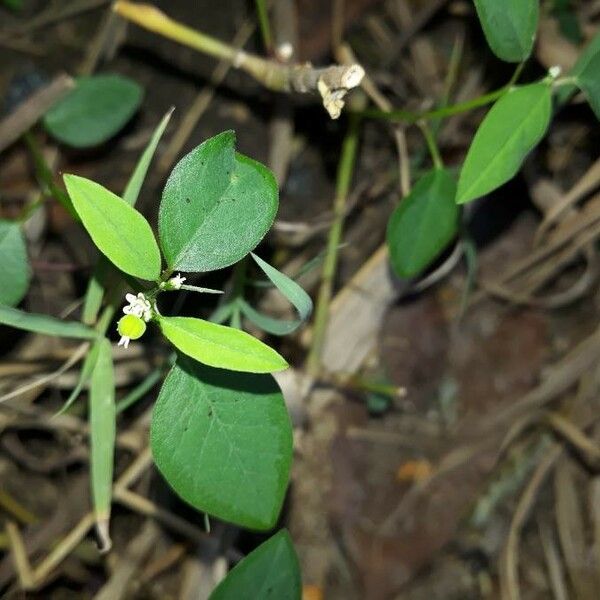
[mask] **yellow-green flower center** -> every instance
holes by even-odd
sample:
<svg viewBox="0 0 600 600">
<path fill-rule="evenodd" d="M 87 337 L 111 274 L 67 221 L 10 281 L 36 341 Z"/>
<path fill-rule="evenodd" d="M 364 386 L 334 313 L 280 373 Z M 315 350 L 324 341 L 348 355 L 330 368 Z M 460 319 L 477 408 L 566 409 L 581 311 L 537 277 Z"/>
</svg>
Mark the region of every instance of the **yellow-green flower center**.
<svg viewBox="0 0 600 600">
<path fill-rule="evenodd" d="M 134 315 L 129 314 L 122 317 L 117 324 L 118 333 L 122 336 L 135 340 L 141 337 L 146 332 L 146 323 L 140 318 Z"/>
</svg>

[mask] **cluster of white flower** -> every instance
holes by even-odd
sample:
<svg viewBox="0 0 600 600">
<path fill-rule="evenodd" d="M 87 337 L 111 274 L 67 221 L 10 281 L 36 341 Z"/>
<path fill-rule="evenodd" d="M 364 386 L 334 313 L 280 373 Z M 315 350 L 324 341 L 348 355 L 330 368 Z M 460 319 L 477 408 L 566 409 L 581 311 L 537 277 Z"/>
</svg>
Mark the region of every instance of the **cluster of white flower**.
<svg viewBox="0 0 600 600">
<path fill-rule="evenodd" d="M 129 293 L 125 297 L 129 304 L 123 308 L 123 313 L 127 315 L 132 315 L 140 318 L 147 322 L 151 320 L 153 312 L 151 303 L 146 298 L 144 294 L 140 292 L 136 295 Z"/>
<path fill-rule="evenodd" d="M 181 274 L 177 274 L 177 275 L 173 277 L 166 281 L 160 282 L 160 289 L 169 291 L 181 289 L 182 285 L 186 280 L 186 278 L 181 276 Z"/>
</svg>

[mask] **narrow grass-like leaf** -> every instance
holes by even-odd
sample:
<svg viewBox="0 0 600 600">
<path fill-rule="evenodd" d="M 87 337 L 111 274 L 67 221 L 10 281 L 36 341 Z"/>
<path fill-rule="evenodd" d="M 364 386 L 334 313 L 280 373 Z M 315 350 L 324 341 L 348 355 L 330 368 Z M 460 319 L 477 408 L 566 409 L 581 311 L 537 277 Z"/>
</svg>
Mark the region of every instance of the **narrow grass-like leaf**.
<svg viewBox="0 0 600 600">
<path fill-rule="evenodd" d="M 154 408 L 151 427 L 151 448 L 157 467 L 177 494 L 189 504 L 218 518 L 252 529 L 265 530 L 274 526 L 280 513 L 288 481 L 292 455 L 292 429 L 282 394 L 272 376 L 238 373 L 207 367 L 181 355 L 164 383 Z"/>
<path fill-rule="evenodd" d="M 114 449 L 116 434 L 116 424 L 114 374 L 111 343 L 104 337 L 99 343 L 98 357 L 92 373 L 90 384 L 90 412 L 89 417 L 91 446 L 90 455 L 91 477 L 91 488 L 97 531 L 102 544 L 102 550 L 108 550 L 110 546 L 109 524 L 111 504 L 114 461 Z"/>
<path fill-rule="evenodd" d="M 390 218 L 387 229 L 387 242 L 390 254 L 390 260 L 395 272 L 401 277 L 409 278 L 418 275 L 433 262 L 457 234 L 460 210 L 455 201 L 456 193 L 456 183 L 454 178 L 446 169 L 434 169 L 419 180 L 409 195 L 403 199 Z"/>
<path fill-rule="evenodd" d="M 82 339 L 95 339 L 98 334 L 94 330 L 78 322 L 68 322 L 46 315 L 31 313 L 13 308 L 0 305 L 0 324 L 24 330 L 51 336 Z"/>
<path fill-rule="evenodd" d="M 83 363 L 79 376 L 78 382 L 61 409 L 58 411 L 57 416 L 65 413 L 78 398 L 85 385 L 87 385 L 90 380 L 98 359 L 102 339 L 98 339 L 93 344 L 87 354 Z"/>
<path fill-rule="evenodd" d="M 44 124 L 49 133 L 61 142 L 74 147 L 90 147 L 103 143 L 120 131 L 138 109 L 143 96 L 143 90 L 137 83 L 120 75 L 112 74 L 104 74 L 78 78 L 76 87 L 64 99 L 53 106 L 44 116 Z"/>
<path fill-rule="evenodd" d="M 183 158 L 174 168 L 165 186 L 159 212 L 159 234 L 161 246 L 168 265 L 173 271 L 204 272 L 224 268 L 238 261 L 255 248 L 271 226 L 278 208 L 278 192 L 276 182 L 271 172 L 261 164 L 235 152 L 235 134 L 230 130 L 207 140 Z"/>
<path fill-rule="evenodd" d="M 173 114 L 174 108 L 171 108 L 164 116 L 154 131 L 152 136 L 137 163 L 133 173 L 130 178 L 123 194 L 123 199 L 133 207 L 136 203 L 141 189 L 147 174 L 148 169 L 156 151 L 159 142 Z"/>
<path fill-rule="evenodd" d="M 551 119 L 552 98 L 550 85 L 546 83 L 536 83 L 513 89 L 500 98 L 488 113 L 479 128 L 468 151 L 458 184 L 457 203 L 462 204 L 483 196 L 510 180 L 519 170 L 527 155 L 545 135 Z"/>
<path fill-rule="evenodd" d="M 478 16 L 488 43 L 494 53 L 501 59 L 508 62 L 521 62 L 528 58 L 531 53 L 535 39 L 539 18 L 539 0 L 474 0 Z"/>
<path fill-rule="evenodd" d="M 266 316 L 253 309 L 247 302 L 241 300 L 240 307 L 246 316 L 263 330 L 275 335 L 286 335 L 297 329 L 310 315 L 313 306 L 311 298 L 299 284 L 273 267 L 252 252 L 252 257 L 275 286 L 296 309 L 300 318 L 296 320 L 281 320 Z"/>
<path fill-rule="evenodd" d="M 0 287 L 0 304 L 11 306 L 17 305 L 24 297 L 28 289 L 31 275 L 31 271 L 28 260 L 25 240 L 19 223 L 0 219 L 0 263 L 2 267 L 2 281 Z"/>
<path fill-rule="evenodd" d="M 151 228 L 145 218 L 126 202 L 96 182 L 74 175 L 64 175 L 64 180 L 73 204 L 92 239 L 101 252 L 120 269 L 130 275 L 148 280 L 155 280 L 160 276 L 161 263 L 160 252 Z"/>
<path fill-rule="evenodd" d="M 159 322 L 161 330 L 167 339 L 180 351 L 209 366 L 254 373 L 268 373 L 282 370 L 288 367 L 287 363 L 276 351 L 252 336 L 242 331 L 200 319 L 187 317 L 160 317 Z"/>
<path fill-rule="evenodd" d="M 300 568 L 298 559 L 289 534 L 286 530 L 281 530 L 258 547 L 236 565 L 210 596 L 210 600 L 266 600 L 270 599 L 285 600 L 300 600 L 302 594 Z"/>
</svg>

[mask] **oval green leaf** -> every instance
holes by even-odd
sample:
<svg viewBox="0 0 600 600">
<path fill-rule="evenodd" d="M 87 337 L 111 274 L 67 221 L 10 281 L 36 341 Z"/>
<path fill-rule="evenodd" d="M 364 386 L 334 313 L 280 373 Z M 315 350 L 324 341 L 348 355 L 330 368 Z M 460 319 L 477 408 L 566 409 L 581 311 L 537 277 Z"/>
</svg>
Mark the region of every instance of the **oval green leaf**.
<svg viewBox="0 0 600 600">
<path fill-rule="evenodd" d="M 64 181 L 74 206 L 83 224 L 97 247 L 116 266 L 127 274 L 147 280 L 155 280 L 160 276 L 161 264 L 160 252 L 150 225 L 142 215 L 126 202 L 99 184 L 85 178 L 73 175 L 64 175 Z"/>
<path fill-rule="evenodd" d="M 299 561 L 287 530 L 281 530 L 253 551 L 236 565 L 210 596 L 210 600 L 261 600 L 265 599 L 290 600 L 300 600 L 302 594 Z"/>
<path fill-rule="evenodd" d="M 387 229 L 387 241 L 392 267 L 398 276 L 408 278 L 418 275 L 433 262 L 457 234 L 460 210 L 455 201 L 456 193 L 456 183 L 454 178 L 446 169 L 434 169 L 419 180 L 409 195 L 403 199 L 390 218 Z"/>
<path fill-rule="evenodd" d="M 487 41 L 494 54 L 504 61 L 511 62 L 522 62 L 530 56 L 535 39 L 539 18 L 539 0 L 475 0 L 476 9 Z"/>
<path fill-rule="evenodd" d="M 550 84 L 538 83 L 512 89 L 499 99 L 488 113 L 479 128 L 470 147 L 462 169 L 458 185 L 457 203 L 462 204 L 478 198 L 497 188 L 512 178 L 519 170 L 527 155 L 545 135 L 551 119 L 552 98 Z"/>
<path fill-rule="evenodd" d="M 159 322 L 162 331 L 165 336 L 177 349 L 198 361 L 210 366 L 238 371 L 257 373 L 269 373 L 286 369 L 289 365 L 277 352 L 256 338 L 242 331 L 196 318 L 184 317 L 160 317 Z"/>
<path fill-rule="evenodd" d="M 4 220 L 0 220 L 0 262 L 2 266 L 2 285 L 0 285 L 0 304 L 8 306 L 16 306 L 23 298 L 28 290 L 31 274 L 25 240 L 19 223 Z"/>
<path fill-rule="evenodd" d="M 272 225 L 278 206 L 278 188 L 273 174 L 261 164 L 235 152 L 235 135 L 233 131 L 227 131 L 207 140 L 183 158 L 174 168 L 165 186 L 159 212 L 159 236 L 162 249 L 168 265 L 173 271 L 206 272 L 226 267 L 238 261 L 255 248 Z"/>
<path fill-rule="evenodd" d="M 47 315 L 26 312 L 18 309 L 0 305 L 0 324 L 24 330 L 51 336 L 81 339 L 95 339 L 98 335 L 96 331 L 80 323 L 64 321 Z"/>
<path fill-rule="evenodd" d="M 98 145 L 111 138 L 123 128 L 139 107 L 143 94 L 142 88 L 132 80 L 116 74 L 104 74 L 79 78 L 73 91 L 49 110 L 44 117 L 44 125 L 48 132 L 61 142 L 71 146 L 80 148 Z"/>
<path fill-rule="evenodd" d="M 209 368 L 181 355 L 164 382 L 153 411 L 150 439 L 153 456 L 159 470 L 176 493 L 189 504 L 218 518 L 252 529 L 265 530 L 274 526 L 281 510 L 289 477 L 292 454 L 292 433 L 290 421 L 281 392 L 272 376 L 244 374 Z"/>
</svg>

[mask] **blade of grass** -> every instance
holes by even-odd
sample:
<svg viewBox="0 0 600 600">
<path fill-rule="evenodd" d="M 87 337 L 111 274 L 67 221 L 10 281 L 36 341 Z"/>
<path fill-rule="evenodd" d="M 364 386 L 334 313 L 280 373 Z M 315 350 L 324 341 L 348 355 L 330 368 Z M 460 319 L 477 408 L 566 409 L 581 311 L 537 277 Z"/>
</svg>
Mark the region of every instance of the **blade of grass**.
<svg viewBox="0 0 600 600">
<path fill-rule="evenodd" d="M 99 349 L 98 358 L 92 374 L 90 386 L 90 421 L 91 455 L 90 459 L 91 469 L 91 486 L 97 534 L 99 539 L 101 552 L 107 552 L 111 546 L 109 527 L 111 505 L 114 453 L 116 431 L 115 390 L 111 343 L 106 339 L 102 339 L 99 343 Z"/>
</svg>

